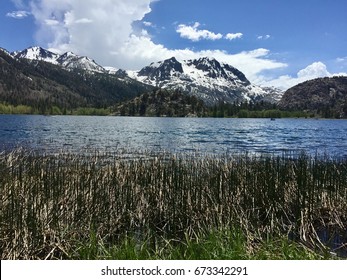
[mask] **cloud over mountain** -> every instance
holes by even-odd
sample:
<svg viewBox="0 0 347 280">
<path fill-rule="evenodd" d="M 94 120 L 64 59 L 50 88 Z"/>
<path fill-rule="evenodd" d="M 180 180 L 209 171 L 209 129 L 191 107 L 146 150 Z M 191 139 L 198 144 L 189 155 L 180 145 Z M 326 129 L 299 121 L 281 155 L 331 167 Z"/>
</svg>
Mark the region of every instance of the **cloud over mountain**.
<svg viewBox="0 0 347 280">
<path fill-rule="evenodd" d="M 143 21 L 142 28 L 147 28 L 153 24 L 143 20 L 145 16 L 151 12 L 151 4 L 157 0 L 116 0 L 110 1 L 88 0 L 83 1 L 75 0 L 30 0 L 26 10 L 34 17 L 37 26 L 36 39 L 38 44 L 60 53 L 70 51 L 93 58 L 100 64 L 104 66 L 113 66 L 119 68 L 136 70 L 155 61 L 166 59 L 173 56 L 182 60 L 198 58 L 204 56 L 214 57 L 220 61 L 230 64 L 244 72 L 251 81 L 257 81 L 263 72 L 287 67 L 287 64 L 271 58 L 270 50 L 262 48 L 232 53 L 222 49 L 199 49 L 183 48 L 173 49 L 154 41 L 148 30 L 133 27 L 135 22 Z M 216 33 L 202 28 L 198 21 L 191 25 L 179 24 L 175 30 L 180 36 L 193 41 L 206 40 L 235 40 L 243 37 L 243 33 L 230 33 L 226 34 Z M 12 1 L 17 2 L 17 7 L 25 7 L 21 0 Z"/>
<path fill-rule="evenodd" d="M 202 40 L 213 40 L 211 41 L 223 39 L 231 40 L 238 39 L 243 37 L 243 34 L 239 32 L 240 33 L 229 33 L 225 35 L 224 35 L 220 33 L 215 33 L 211 31 L 204 29 L 200 29 L 198 28 L 202 25 L 198 22 L 196 22 L 192 25 L 179 24 L 176 30 L 177 34 L 178 32 L 182 38 L 185 38 L 195 42 Z"/>
<path fill-rule="evenodd" d="M 255 67 L 258 71 L 284 67 L 282 63 L 263 58 L 258 61 L 251 51 L 234 54 L 229 54 L 223 50 L 211 50 L 195 51 L 189 48 L 181 49 L 171 49 L 159 43 L 155 43 L 148 32 L 141 30 L 134 31 L 133 23 L 142 20 L 151 10 L 151 4 L 158 0 L 132 0 L 128 1 L 120 0 L 109 1 L 87 0 L 83 1 L 73 0 L 29 0 L 29 12 L 34 16 L 37 26 L 36 39 L 38 44 L 60 52 L 70 51 L 95 58 L 100 64 L 113 66 L 128 69 L 138 69 L 152 62 L 174 56 L 184 59 L 194 58 L 207 54 L 229 63 L 233 62 L 235 66 L 241 68 L 251 79 L 254 72 L 253 67 L 246 66 L 249 61 L 256 62 L 259 67 Z M 222 39 L 224 35 L 199 28 L 201 24 L 197 22 L 191 26 L 180 24 L 177 29 L 181 35 L 194 40 L 206 39 L 213 40 Z M 229 34 L 225 36 L 228 40 L 242 37 L 241 33 Z M 263 55 L 259 54 L 258 59 Z M 145 28 L 148 23 L 144 23 Z"/>
<path fill-rule="evenodd" d="M 205 29 L 198 29 L 201 24 L 198 22 L 196 22 L 191 26 L 183 24 L 178 25 L 177 32 L 178 33 L 179 33 L 182 38 L 185 38 L 194 41 L 198 41 L 202 39 L 211 40 L 218 40 L 223 38 L 223 35 L 220 33 L 215 33 Z"/>
<path fill-rule="evenodd" d="M 305 81 L 323 77 L 343 76 L 347 76 L 347 73 L 330 73 L 327 68 L 325 64 L 319 61 L 313 63 L 309 65 L 305 68 L 300 70 L 295 76 L 287 75 L 283 75 L 275 79 L 264 81 L 259 80 L 258 82 L 259 84 L 270 85 L 283 89 L 287 89 L 297 84 L 301 83 Z"/>
<path fill-rule="evenodd" d="M 36 36 L 38 43 L 60 52 L 71 51 L 85 55 L 89 55 L 95 57 L 103 64 L 107 64 L 112 56 L 119 52 L 122 46 L 129 40 L 129 36 L 133 33 L 132 25 L 134 21 L 142 20 L 145 15 L 151 11 L 150 4 L 155 0 L 132 0 L 128 1 L 118 0 L 109 1 L 87 0 L 83 1 L 73 0 L 31 0 L 30 5 L 31 11 L 34 17 L 38 26 L 38 30 Z"/>
<path fill-rule="evenodd" d="M 222 49 L 216 49 L 194 50 L 189 48 L 171 49 L 164 45 L 153 41 L 150 33 L 143 29 L 135 30 L 134 23 L 143 20 L 146 14 L 151 13 L 151 4 L 157 0 L 116 0 L 110 1 L 88 0 L 83 1 L 75 0 L 30 0 L 27 9 L 33 16 L 37 25 L 36 40 L 39 45 L 61 53 L 69 51 L 94 58 L 101 65 L 127 69 L 139 69 L 152 62 L 161 60 L 174 56 L 180 59 L 192 59 L 204 56 L 210 56 L 240 68 L 250 79 L 262 71 L 285 67 L 285 64 L 267 58 L 268 50 L 260 49 L 231 54 Z M 178 25 L 176 32 L 182 36 L 191 40 L 217 40 L 222 38 L 230 40 L 243 37 L 241 33 L 230 33 L 225 35 L 200 28 L 201 24 L 197 22 L 190 26 L 182 24 Z M 19 6 L 24 7 L 22 1 L 14 0 Z M 149 23 L 145 20 L 143 27 L 149 27 Z"/>
<path fill-rule="evenodd" d="M 71 51 L 80 55 L 94 58 L 100 65 L 132 70 L 138 70 L 154 61 L 160 61 L 174 56 L 181 60 L 193 59 L 203 56 L 209 56 L 239 68 L 253 82 L 263 81 L 267 83 L 283 81 L 287 84 L 301 78 L 297 74 L 303 66 L 301 61 L 321 61 L 328 66 L 329 73 L 346 72 L 346 53 L 342 47 L 345 40 L 345 16 L 340 8 L 345 0 L 336 0 L 341 3 L 332 6 L 328 3 L 313 6 L 296 0 L 300 5 L 300 11 L 295 10 L 295 5 L 284 2 L 275 6 L 269 1 L 248 5 L 246 1 L 222 1 L 217 5 L 212 1 L 202 1 L 130 0 L 9 0 L 4 2 L 3 32 L 0 36 L 5 43 L 1 46 L 12 50 L 37 45 L 61 53 Z M 341 26 L 341 30 L 337 28 L 328 31 L 322 23 L 331 21 L 336 22 L 328 26 Z M 290 30 L 294 30 L 298 36 L 293 36 L 289 41 L 287 35 Z M 328 8 L 334 11 L 333 19 L 325 12 Z M 289 15 L 298 12 L 295 22 Z M 311 24 L 318 29 L 312 32 Z M 281 11 L 287 11 L 282 16 Z"/>
</svg>

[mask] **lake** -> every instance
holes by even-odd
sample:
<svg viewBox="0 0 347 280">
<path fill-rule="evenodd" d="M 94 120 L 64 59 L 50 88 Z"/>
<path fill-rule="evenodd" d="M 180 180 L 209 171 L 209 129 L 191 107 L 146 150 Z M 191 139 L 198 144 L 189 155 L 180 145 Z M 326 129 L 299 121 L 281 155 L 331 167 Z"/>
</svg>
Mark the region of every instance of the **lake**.
<svg viewBox="0 0 347 280">
<path fill-rule="evenodd" d="M 330 155 L 347 157 L 347 120 L 288 119 L 235 119 L 195 118 L 155 118 L 127 117 L 66 116 L 0 115 L 0 150 L 12 149 L 19 146 L 49 153 L 64 150 L 72 152 L 79 152 L 86 150 L 114 151 L 118 149 L 124 149 L 136 153 L 142 151 L 154 152 L 159 151 L 167 151 L 176 153 L 197 151 L 203 153 L 213 154 L 236 153 L 242 152 L 279 154 L 290 151 L 305 151 L 311 154 L 320 153 L 318 154 L 329 153 Z"/>
</svg>

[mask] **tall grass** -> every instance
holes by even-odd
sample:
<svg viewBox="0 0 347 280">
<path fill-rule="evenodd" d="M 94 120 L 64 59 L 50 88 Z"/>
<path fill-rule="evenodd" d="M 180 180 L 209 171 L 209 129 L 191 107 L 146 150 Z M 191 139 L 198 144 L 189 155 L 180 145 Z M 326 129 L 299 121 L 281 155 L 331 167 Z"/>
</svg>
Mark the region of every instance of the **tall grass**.
<svg viewBox="0 0 347 280">
<path fill-rule="evenodd" d="M 135 238 L 138 246 L 145 243 L 155 248 L 163 240 L 196 240 L 196 236 L 227 229 L 239 229 L 245 237 L 249 250 L 258 246 L 262 241 L 274 236 L 288 236 L 289 240 L 300 241 L 312 250 L 323 251 L 329 246 L 333 249 L 346 251 L 346 246 L 347 208 L 347 160 L 325 157 L 313 157 L 303 154 L 297 157 L 287 156 L 259 156 L 245 155 L 203 156 L 162 154 L 134 159 L 125 159 L 127 152 L 103 154 L 98 153 L 41 155 L 21 150 L 0 154 L 0 253 L 1 259 L 65 259 L 74 258 L 73 252 L 77 250 L 76 244 L 84 240 L 94 240 L 110 247 L 120 243 L 126 237 Z M 339 248 L 329 242 L 334 243 L 339 237 Z"/>
</svg>

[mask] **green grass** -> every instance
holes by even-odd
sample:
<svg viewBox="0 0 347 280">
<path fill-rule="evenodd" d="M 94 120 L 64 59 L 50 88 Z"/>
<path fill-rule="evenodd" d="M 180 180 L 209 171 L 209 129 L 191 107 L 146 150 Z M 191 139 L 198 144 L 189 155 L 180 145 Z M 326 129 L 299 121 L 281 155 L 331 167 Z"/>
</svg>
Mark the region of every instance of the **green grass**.
<svg viewBox="0 0 347 280">
<path fill-rule="evenodd" d="M 34 113 L 34 109 L 32 107 L 24 105 L 19 105 L 15 106 L 6 104 L 0 102 L 0 114 L 32 114 Z"/>
<path fill-rule="evenodd" d="M 302 258 L 330 257 L 328 244 L 322 244 L 337 235 L 342 241 L 347 239 L 347 160 L 339 158 L 313 157 L 303 154 L 296 156 L 278 156 L 226 155 L 222 156 L 182 154 L 176 155 L 162 153 L 154 156 L 149 153 L 131 159 L 127 151 L 104 154 L 96 152 L 80 154 L 41 155 L 26 151 L 20 150 L 0 154 L 0 259 L 14 259 L 145 258 L 173 259 L 220 258 Z M 323 228 L 328 234 L 324 241 L 318 233 Z M 342 246 L 338 252 L 346 253 L 346 246 Z"/>
<path fill-rule="evenodd" d="M 108 108 L 102 108 L 84 107 L 80 107 L 73 109 L 60 108 L 56 106 L 50 106 L 44 109 L 41 109 L 30 106 L 24 105 L 18 105 L 16 106 L 3 103 L 0 102 L 0 114 L 15 114 L 38 115 L 40 114 L 45 115 L 74 115 L 97 116 L 107 116 L 111 114 L 111 110 Z"/>
<path fill-rule="evenodd" d="M 188 233 L 185 239 L 179 240 L 167 240 L 156 237 L 154 242 L 149 238 L 141 242 L 134 237 L 125 237 L 116 245 L 108 247 L 101 240 L 97 240 L 94 235 L 87 241 L 80 244 L 75 250 L 70 257 L 74 259 L 97 260 L 110 260 L 114 259 L 121 260 L 223 260 L 306 260 L 336 259 L 338 258 L 328 252 L 322 255 L 312 251 L 302 245 L 302 244 L 290 241 L 285 237 L 278 237 L 271 240 L 263 241 L 259 241 L 252 245 L 241 231 L 228 229 L 212 232 L 205 235 L 192 237 Z"/>
</svg>

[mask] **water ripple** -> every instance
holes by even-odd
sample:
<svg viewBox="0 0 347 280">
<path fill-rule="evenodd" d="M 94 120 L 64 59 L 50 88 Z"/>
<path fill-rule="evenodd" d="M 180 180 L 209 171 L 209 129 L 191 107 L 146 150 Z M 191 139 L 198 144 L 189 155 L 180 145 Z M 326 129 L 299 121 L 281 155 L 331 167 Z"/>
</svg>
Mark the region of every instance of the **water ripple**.
<svg viewBox="0 0 347 280">
<path fill-rule="evenodd" d="M 59 116 L 52 118 L 41 116 L 17 116 L 1 115 L 0 120 L 0 149 L 9 149 L 20 146 L 41 150 L 55 152 L 61 149 L 77 152 L 87 148 L 100 150 L 127 149 L 135 153 L 142 150 L 153 151 L 163 150 L 175 152 L 183 152 L 199 150 L 204 153 L 248 152 L 255 153 L 281 153 L 285 151 L 305 151 L 312 154 L 321 153 L 326 153 L 343 156 L 347 156 L 347 120 L 278 119 L 274 122 L 267 119 L 227 119 L 165 118 L 102 117 Z"/>
</svg>

